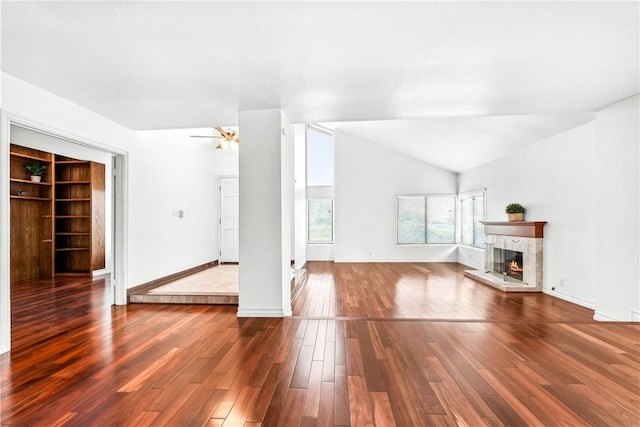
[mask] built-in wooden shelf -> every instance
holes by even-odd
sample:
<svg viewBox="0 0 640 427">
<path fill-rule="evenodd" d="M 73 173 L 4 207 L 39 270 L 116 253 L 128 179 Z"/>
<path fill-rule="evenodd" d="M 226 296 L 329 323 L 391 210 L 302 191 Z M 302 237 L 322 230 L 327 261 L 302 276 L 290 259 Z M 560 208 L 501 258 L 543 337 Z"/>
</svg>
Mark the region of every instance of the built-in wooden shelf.
<svg viewBox="0 0 640 427">
<path fill-rule="evenodd" d="M 544 225 L 548 222 L 544 221 L 514 221 L 510 222 L 506 221 L 481 221 L 484 226 L 484 230 L 485 234 L 503 235 L 524 237 L 543 238 L 543 231 Z"/>
<path fill-rule="evenodd" d="M 11 195 L 10 198 L 13 199 L 23 200 L 36 201 L 51 201 L 51 199 L 49 198 L 36 197 L 26 196 Z"/>
<path fill-rule="evenodd" d="M 49 182 L 36 182 L 29 180 L 23 179 L 11 178 L 10 181 L 11 182 L 21 183 L 35 185 L 51 186 L 52 184 Z"/>
<path fill-rule="evenodd" d="M 51 159 L 49 158 L 42 157 L 14 151 L 10 151 L 10 155 L 16 158 L 26 159 L 31 160 L 35 160 L 40 161 L 44 163 L 51 163 Z"/>
<path fill-rule="evenodd" d="M 105 202 L 103 197 L 96 197 L 96 194 L 104 192 L 105 180 L 105 170 L 104 165 L 59 155 L 55 155 L 55 213 L 56 217 L 55 226 L 55 274 L 83 273 L 88 274 L 95 270 L 104 268 L 104 216 Z"/>
<path fill-rule="evenodd" d="M 87 185 L 91 183 L 90 181 L 58 181 L 57 180 L 56 185 L 78 185 L 87 184 Z"/>
<path fill-rule="evenodd" d="M 61 165 L 74 165 L 72 164 L 81 165 L 88 164 L 91 162 L 79 160 L 56 160 L 56 164 Z"/>
</svg>

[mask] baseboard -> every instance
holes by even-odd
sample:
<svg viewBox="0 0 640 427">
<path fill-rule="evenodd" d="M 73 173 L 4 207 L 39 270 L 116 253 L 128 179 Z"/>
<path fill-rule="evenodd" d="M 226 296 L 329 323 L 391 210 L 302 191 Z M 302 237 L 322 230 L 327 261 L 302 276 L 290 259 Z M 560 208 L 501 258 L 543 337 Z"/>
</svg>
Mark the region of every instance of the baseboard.
<svg viewBox="0 0 640 427">
<path fill-rule="evenodd" d="M 597 321 L 625 321 L 610 316 L 605 314 L 601 312 L 596 311 L 593 316 L 593 319 Z"/>
<path fill-rule="evenodd" d="M 542 292 L 549 295 L 581 306 L 595 311 L 595 305 L 594 303 L 559 291 L 548 288 L 543 287 Z"/>
<path fill-rule="evenodd" d="M 458 258 L 457 263 L 476 270 L 484 270 L 484 265 L 479 265 L 472 263 L 462 261 L 464 260 L 459 259 Z"/>
<path fill-rule="evenodd" d="M 218 265 L 218 261 L 216 260 L 200 265 L 175 273 L 132 287 L 127 289 L 127 294 L 128 296 L 135 293 L 142 292 L 158 287 L 188 276 L 199 272 Z"/>
<path fill-rule="evenodd" d="M 106 269 L 101 269 L 92 271 L 92 277 L 95 278 L 101 277 L 104 276 L 109 276 L 111 273 L 111 271 L 112 270 L 104 268 Z"/>
<path fill-rule="evenodd" d="M 419 259 L 337 259 L 333 261 L 336 263 L 456 263 L 458 258 L 450 259 L 427 259 L 421 258 Z"/>
<path fill-rule="evenodd" d="M 280 318 L 288 316 L 291 316 L 291 309 L 287 310 L 283 310 L 282 308 L 264 309 L 243 309 L 239 308 L 237 313 L 237 317 L 267 317 Z"/>
</svg>

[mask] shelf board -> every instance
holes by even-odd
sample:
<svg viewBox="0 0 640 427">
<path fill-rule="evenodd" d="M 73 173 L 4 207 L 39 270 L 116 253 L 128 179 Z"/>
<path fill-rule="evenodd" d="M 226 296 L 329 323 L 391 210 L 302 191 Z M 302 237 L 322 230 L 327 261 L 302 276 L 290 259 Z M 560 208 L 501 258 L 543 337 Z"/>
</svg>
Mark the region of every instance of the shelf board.
<svg viewBox="0 0 640 427">
<path fill-rule="evenodd" d="M 90 215 L 56 215 L 55 219 L 65 219 L 90 218 Z"/>
<path fill-rule="evenodd" d="M 44 239 L 46 240 L 42 240 L 41 243 L 53 243 L 53 240 L 51 239 Z"/>
<path fill-rule="evenodd" d="M 35 182 L 30 180 L 22 179 L 12 178 L 11 177 L 10 182 L 15 182 L 28 184 L 39 185 L 50 186 L 53 185 L 49 182 Z"/>
<path fill-rule="evenodd" d="M 76 199 L 55 199 L 56 202 L 86 202 L 92 200 L 89 198 L 80 198 Z"/>
<path fill-rule="evenodd" d="M 70 248 L 56 248 L 55 251 L 57 252 L 61 252 L 80 251 L 87 251 L 91 248 L 85 247 L 72 247 Z"/>
<path fill-rule="evenodd" d="M 54 233 L 58 236 L 88 236 L 91 234 L 87 232 L 57 232 L 59 233 Z"/>
<path fill-rule="evenodd" d="M 66 185 L 83 184 L 90 184 L 90 181 L 56 181 L 56 185 Z"/>
<path fill-rule="evenodd" d="M 47 159 L 35 156 L 31 156 L 31 155 L 14 152 L 10 152 L 11 157 L 12 156 L 17 157 L 25 159 L 38 160 L 44 163 L 51 163 L 51 159 Z"/>
<path fill-rule="evenodd" d="M 56 160 L 55 163 L 58 164 L 66 165 L 79 164 L 77 165 L 83 164 L 87 164 L 91 163 L 89 161 L 75 160 Z"/>
<path fill-rule="evenodd" d="M 10 197 L 11 199 L 20 200 L 39 201 L 51 201 L 51 199 L 49 198 L 32 197 L 28 196 L 23 196 L 11 195 Z"/>
</svg>

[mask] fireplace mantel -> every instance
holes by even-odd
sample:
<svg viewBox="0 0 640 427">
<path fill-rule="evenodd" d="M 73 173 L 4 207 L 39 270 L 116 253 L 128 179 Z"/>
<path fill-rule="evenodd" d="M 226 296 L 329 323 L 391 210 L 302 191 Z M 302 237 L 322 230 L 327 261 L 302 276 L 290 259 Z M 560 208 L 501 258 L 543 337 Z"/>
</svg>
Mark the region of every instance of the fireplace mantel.
<svg viewBox="0 0 640 427">
<path fill-rule="evenodd" d="M 481 221 L 484 226 L 485 235 L 486 234 L 502 235 L 537 238 L 543 238 L 543 231 L 544 225 L 548 222 L 544 221 L 516 221 L 512 222 L 500 221 L 499 222 L 493 221 Z"/>
</svg>

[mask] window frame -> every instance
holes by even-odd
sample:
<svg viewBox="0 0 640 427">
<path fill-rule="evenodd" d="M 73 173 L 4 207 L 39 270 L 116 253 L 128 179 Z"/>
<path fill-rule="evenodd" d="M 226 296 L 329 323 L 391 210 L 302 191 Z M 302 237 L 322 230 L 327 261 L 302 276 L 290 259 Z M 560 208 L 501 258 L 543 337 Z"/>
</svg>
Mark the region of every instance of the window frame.
<svg viewBox="0 0 640 427">
<path fill-rule="evenodd" d="M 458 243 L 457 235 L 458 213 L 457 205 L 458 195 L 453 193 L 435 193 L 433 194 L 400 194 L 396 195 L 396 203 L 395 236 L 396 246 L 430 246 L 453 245 L 457 245 Z M 443 197 L 452 198 L 454 202 L 453 217 L 454 230 L 452 242 L 441 242 L 431 243 L 426 241 L 428 235 L 427 226 L 428 222 L 427 215 L 428 198 L 430 197 L 434 198 L 437 197 Z M 402 198 L 423 198 L 425 202 L 425 213 L 424 217 L 425 237 L 425 243 L 412 242 L 406 243 L 399 242 L 399 221 L 400 217 L 399 204 L 399 200 Z"/>
<path fill-rule="evenodd" d="M 486 220 L 487 196 L 487 188 L 477 189 L 478 190 L 467 191 L 458 195 L 458 209 L 460 212 L 459 217 L 458 230 L 459 228 L 458 244 L 462 246 L 484 250 L 486 248 L 486 244 L 479 245 L 475 243 L 475 229 L 474 225 L 476 220 L 474 216 L 473 203 L 471 207 L 471 244 L 463 241 L 462 231 L 463 227 L 462 223 L 464 219 L 462 213 L 462 203 L 463 199 L 469 199 L 473 200 L 473 197 L 482 196 L 483 200 L 483 214 L 482 218 L 478 219 L 478 222 Z"/>
<path fill-rule="evenodd" d="M 314 197 L 306 199 L 306 243 L 309 245 L 330 245 L 334 243 L 335 237 L 335 199 L 328 197 Z M 310 228 L 309 203 L 316 201 L 331 201 L 331 239 L 327 241 L 315 241 L 310 239 L 310 234 L 311 226 Z"/>
</svg>

